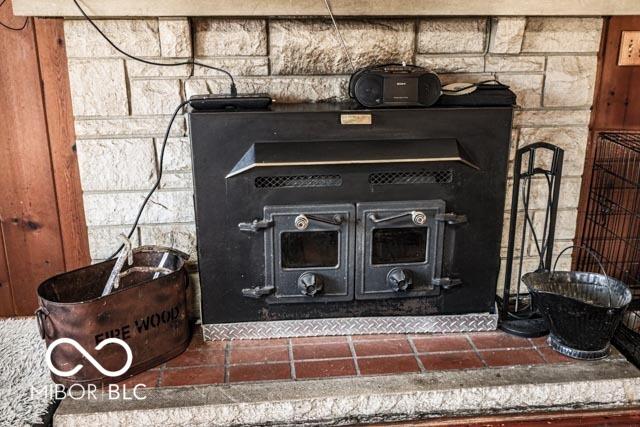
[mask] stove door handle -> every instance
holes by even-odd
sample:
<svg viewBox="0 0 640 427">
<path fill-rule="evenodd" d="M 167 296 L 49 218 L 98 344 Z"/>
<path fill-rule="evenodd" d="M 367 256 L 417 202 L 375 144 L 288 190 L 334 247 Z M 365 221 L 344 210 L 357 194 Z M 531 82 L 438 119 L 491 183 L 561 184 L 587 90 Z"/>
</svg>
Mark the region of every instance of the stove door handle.
<svg viewBox="0 0 640 427">
<path fill-rule="evenodd" d="M 435 286 L 439 286 L 446 290 L 448 290 L 454 287 L 462 285 L 462 283 L 461 279 L 457 278 L 447 277 L 441 277 L 439 278 L 433 279 L 433 283 Z"/>
<path fill-rule="evenodd" d="M 468 222 L 467 216 L 463 214 L 449 213 L 441 213 L 436 215 L 435 220 L 444 223 L 443 237 L 442 262 L 442 268 L 441 277 L 433 279 L 433 284 L 440 287 L 444 290 L 448 290 L 463 285 L 462 280 L 454 273 L 455 269 L 455 260 L 456 234 L 460 226 Z"/>
<path fill-rule="evenodd" d="M 274 292 L 274 286 L 268 286 L 258 287 L 260 286 L 252 288 L 243 288 L 241 292 L 244 297 L 256 299 L 266 296 Z"/>
<path fill-rule="evenodd" d="M 275 223 L 271 220 L 258 220 L 256 219 L 251 222 L 242 222 L 238 224 L 239 230 L 245 232 L 252 232 L 254 233 L 271 227 Z"/>
<path fill-rule="evenodd" d="M 322 223 L 331 225 L 340 226 L 344 221 L 343 217 L 338 214 L 335 215 L 330 219 L 315 215 L 305 214 L 299 214 L 294 220 L 295 227 L 299 230 L 304 230 L 308 228 L 310 221 L 314 221 Z"/>
<path fill-rule="evenodd" d="M 436 221 L 440 221 L 445 222 L 450 225 L 454 225 L 463 224 L 468 222 L 467 216 L 463 214 L 447 213 L 440 213 L 435 216 Z"/>
<path fill-rule="evenodd" d="M 423 212 L 419 211 L 410 211 L 390 216 L 381 218 L 376 215 L 372 213 L 368 215 L 369 220 L 376 224 L 402 218 L 406 216 L 411 216 L 412 222 L 416 225 L 425 225 L 427 221 L 427 216 Z"/>
</svg>

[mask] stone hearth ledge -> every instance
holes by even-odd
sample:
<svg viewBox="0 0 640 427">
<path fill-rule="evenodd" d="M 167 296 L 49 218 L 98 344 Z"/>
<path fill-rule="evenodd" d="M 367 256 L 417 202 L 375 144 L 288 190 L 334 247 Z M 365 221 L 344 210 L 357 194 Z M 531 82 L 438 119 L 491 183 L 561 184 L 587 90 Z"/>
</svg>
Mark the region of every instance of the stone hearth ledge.
<svg viewBox="0 0 640 427">
<path fill-rule="evenodd" d="M 59 426 L 114 425 L 161 425 L 165 426 L 198 425 L 335 424 L 426 419 L 430 418 L 530 411 L 559 411 L 575 409 L 595 409 L 629 407 L 640 403 L 640 371 L 623 359 L 570 363 L 554 365 L 495 368 L 370 377 L 356 377 L 315 380 L 147 389 L 145 401 L 103 400 L 92 401 L 64 399 L 55 415 L 54 424 Z"/>
<path fill-rule="evenodd" d="M 330 4 L 335 15 L 340 16 L 484 16 L 492 15 L 513 16 L 533 15 L 538 16 L 577 16 L 632 15 L 640 14 L 640 1 L 634 0 L 440 0 L 331 0 Z M 88 14 L 98 17 L 169 16 L 319 16 L 327 14 L 323 0 L 214 0 L 134 0 L 84 0 L 81 2 Z M 46 16 L 81 16 L 72 0 L 13 0 L 13 7 L 15 15 Z"/>
</svg>

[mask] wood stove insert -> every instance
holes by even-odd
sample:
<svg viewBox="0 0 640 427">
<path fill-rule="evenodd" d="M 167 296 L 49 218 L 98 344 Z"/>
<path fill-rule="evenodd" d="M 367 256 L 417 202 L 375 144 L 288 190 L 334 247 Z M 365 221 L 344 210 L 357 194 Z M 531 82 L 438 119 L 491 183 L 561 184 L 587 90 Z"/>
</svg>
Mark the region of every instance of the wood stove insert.
<svg viewBox="0 0 640 427">
<path fill-rule="evenodd" d="M 262 111 L 191 112 L 190 119 L 204 337 L 218 339 L 354 333 L 483 330 L 495 328 L 494 302 L 498 270 L 514 94 L 503 88 L 509 102 L 495 105 L 465 105 L 464 96 L 457 105 L 437 105 L 431 108 L 366 110 L 343 104 L 277 105 Z M 343 120 L 354 115 L 368 115 L 368 120 Z"/>
</svg>

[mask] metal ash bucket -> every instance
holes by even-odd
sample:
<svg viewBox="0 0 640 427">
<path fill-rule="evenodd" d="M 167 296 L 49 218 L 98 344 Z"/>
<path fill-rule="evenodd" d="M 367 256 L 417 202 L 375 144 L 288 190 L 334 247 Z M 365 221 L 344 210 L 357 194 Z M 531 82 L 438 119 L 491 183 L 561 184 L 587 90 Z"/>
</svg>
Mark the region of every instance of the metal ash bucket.
<svg viewBox="0 0 640 427">
<path fill-rule="evenodd" d="M 602 268 L 603 274 L 587 272 L 561 271 L 546 271 L 527 273 L 522 278 L 530 293 L 533 303 L 550 324 L 550 333 L 548 341 L 552 348 L 560 353 L 573 358 L 591 360 L 603 358 L 609 354 L 611 338 L 619 325 L 623 315 L 632 298 L 629 288 L 621 281 L 608 277 Z M 562 251 L 558 257 L 570 247 Z"/>
</svg>

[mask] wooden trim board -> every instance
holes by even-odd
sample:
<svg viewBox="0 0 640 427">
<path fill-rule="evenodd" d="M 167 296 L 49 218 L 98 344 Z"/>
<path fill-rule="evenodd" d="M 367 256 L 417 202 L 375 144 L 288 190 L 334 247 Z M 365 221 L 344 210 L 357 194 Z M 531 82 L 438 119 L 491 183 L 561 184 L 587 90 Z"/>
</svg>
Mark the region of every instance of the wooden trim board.
<svg viewBox="0 0 640 427">
<path fill-rule="evenodd" d="M 66 271 L 88 265 L 90 261 L 87 230 L 84 213 L 82 193 L 75 143 L 75 137 L 67 59 L 64 41 L 63 21 L 59 19 L 34 19 L 44 103 L 46 114 L 54 182 L 57 200 L 65 264 Z"/>
<path fill-rule="evenodd" d="M 334 15 L 341 16 L 471 16 L 501 15 L 518 16 L 530 15 L 541 16 L 567 16 L 633 15 L 640 14 L 640 1 L 634 0 L 438 0 L 330 0 Z M 321 16 L 327 14 L 324 2 L 320 0 L 164 0 L 83 0 L 82 4 L 89 15 L 100 17 L 179 16 Z M 76 17 L 81 16 L 71 0 L 14 0 L 14 11 L 16 15 L 31 16 L 61 16 Z"/>
<path fill-rule="evenodd" d="M 77 163 L 73 147 L 75 142 L 62 19 L 42 20 L 30 18 L 26 28 L 21 31 L 0 30 L 0 127 L 3 131 L 0 139 L 0 248 L 0 316 L 31 315 L 37 306 L 36 289 L 42 281 L 51 276 L 89 263 L 89 251 Z M 20 26 L 23 19 L 12 16 L 10 7 L 0 8 L 0 21 Z"/>
</svg>

